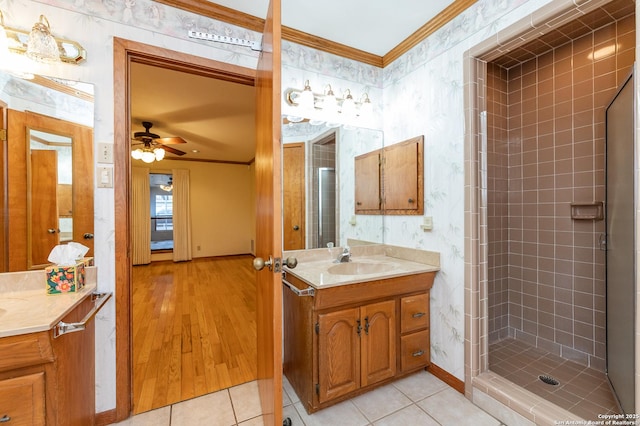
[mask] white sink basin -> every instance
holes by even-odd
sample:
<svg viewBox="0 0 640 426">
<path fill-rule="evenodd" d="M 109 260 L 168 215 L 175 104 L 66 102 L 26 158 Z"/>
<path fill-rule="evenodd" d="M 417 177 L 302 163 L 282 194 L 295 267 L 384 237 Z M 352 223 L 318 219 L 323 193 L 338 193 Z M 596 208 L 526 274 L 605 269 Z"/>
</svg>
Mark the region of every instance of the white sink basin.
<svg viewBox="0 0 640 426">
<path fill-rule="evenodd" d="M 395 265 L 384 263 L 371 263 L 359 262 L 354 262 L 342 263 L 331 266 L 327 269 L 329 273 L 337 275 L 362 275 L 380 273 L 388 272 L 394 269 Z"/>
</svg>

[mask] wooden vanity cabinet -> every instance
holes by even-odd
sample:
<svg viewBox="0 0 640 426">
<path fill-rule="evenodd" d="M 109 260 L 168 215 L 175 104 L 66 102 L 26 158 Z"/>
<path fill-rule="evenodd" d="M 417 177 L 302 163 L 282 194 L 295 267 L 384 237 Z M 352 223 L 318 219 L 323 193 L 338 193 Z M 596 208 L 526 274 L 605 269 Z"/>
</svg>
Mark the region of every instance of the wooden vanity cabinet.
<svg viewBox="0 0 640 426">
<path fill-rule="evenodd" d="M 395 301 L 390 300 L 355 308 L 333 311 L 318 315 L 317 331 L 318 339 L 318 366 L 319 402 L 322 403 L 354 391 L 362 387 L 393 377 L 396 372 L 396 328 Z"/>
<path fill-rule="evenodd" d="M 284 373 L 306 409 L 310 413 L 365 392 L 429 365 L 430 361 L 429 314 L 429 291 L 433 284 L 435 272 L 417 274 L 315 290 L 314 296 L 299 296 L 285 287 L 283 291 L 284 333 Z M 307 283 L 288 273 L 284 279 L 300 291 L 309 287 Z"/>
<path fill-rule="evenodd" d="M 60 426 L 89 426 L 95 424 L 95 380 L 94 357 L 94 323 L 92 320 L 83 331 L 63 335 L 54 339 L 52 330 L 0 338 L 0 422 L 4 417 L 6 423 L 11 425 Z M 79 322 L 93 307 L 92 297 L 88 297 L 62 320 L 66 322 Z"/>
</svg>

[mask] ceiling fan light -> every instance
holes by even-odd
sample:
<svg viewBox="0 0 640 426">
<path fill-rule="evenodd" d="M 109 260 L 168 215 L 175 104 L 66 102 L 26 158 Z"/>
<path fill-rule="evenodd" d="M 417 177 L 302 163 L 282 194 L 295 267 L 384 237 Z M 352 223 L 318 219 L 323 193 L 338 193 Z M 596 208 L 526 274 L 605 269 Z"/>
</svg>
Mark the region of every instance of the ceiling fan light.
<svg viewBox="0 0 640 426">
<path fill-rule="evenodd" d="M 162 148 L 155 148 L 153 151 L 155 158 L 156 161 L 160 161 L 164 158 L 165 154 L 165 150 Z"/>
<path fill-rule="evenodd" d="M 155 159 L 156 158 L 153 152 L 149 151 L 144 151 L 141 158 L 143 162 L 148 163 L 152 163 Z"/>
<path fill-rule="evenodd" d="M 138 149 L 132 151 L 131 154 L 132 158 L 138 160 L 142 159 L 142 155 L 143 153 L 142 149 L 138 148 Z"/>
</svg>

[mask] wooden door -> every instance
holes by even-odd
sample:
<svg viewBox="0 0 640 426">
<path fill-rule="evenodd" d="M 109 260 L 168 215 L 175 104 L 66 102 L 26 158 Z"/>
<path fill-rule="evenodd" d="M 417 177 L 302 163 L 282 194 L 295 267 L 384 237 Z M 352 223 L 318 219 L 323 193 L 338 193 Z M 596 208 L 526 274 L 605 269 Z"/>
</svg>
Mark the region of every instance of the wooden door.
<svg viewBox="0 0 640 426">
<path fill-rule="evenodd" d="M 31 150 L 30 158 L 31 175 L 30 192 L 38 195 L 31 197 L 31 210 L 29 239 L 30 249 L 30 255 L 28 259 L 28 268 L 41 268 L 49 264 L 48 256 L 53 247 L 59 244 L 59 224 L 57 195 L 58 169 L 57 152 L 53 150 Z"/>
<path fill-rule="evenodd" d="M 74 178 L 72 191 L 73 205 L 73 240 L 90 248 L 86 256 L 93 256 L 93 227 L 94 221 L 93 186 L 94 182 L 93 145 L 93 130 L 88 127 L 30 112 L 22 112 L 9 109 L 8 116 L 7 160 L 8 203 L 11 207 L 8 214 L 8 246 L 12 248 L 8 253 L 8 271 L 19 271 L 28 269 L 28 254 L 27 246 L 28 236 L 27 181 L 28 177 L 27 168 L 27 130 L 31 129 L 66 136 L 73 139 L 72 165 Z M 85 234 L 89 234 L 89 238 L 85 238 Z"/>
<path fill-rule="evenodd" d="M 282 257 L 281 159 L 280 96 L 281 74 L 281 0 L 270 0 L 263 34 L 262 49 L 258 62 L 256 82 L 256 127 L 257 131 L 256 156 L 256 196 L 257 200 L 256 255 L 266 260 L 270 258 L 278 259 Z M 264 425 L 282 425 L 282 289 L 280 265 L 273 265 L 256 273 L 257 299 L 257 314 L 258 382 Z"/>
<path fill-rule="evenodd" d="M 383 207 L 386 214 L 423 214 L 424 207 L 423 198 L 423 137 L 421 136 L 385 148 L 382 168 L 383 192 Z"/>
<path fill-rule="evenodd" d="M 306 233 L 305 220 L 306 215 L 305 200 L 305 143 L 283 144 L 283 250 L 296 250 L 305 248 L 305 237 Z"/>
<path fill-rule="evenodd" d="M 6 184 L 7 162 L 7 142 L 6 138 L 7 132 L 7 104 L 0 100 L 0 195 L 0 272 L 8 272 L 7 237 L 6 221 L 7 191 Z"/>
<path fill-rule="evenodd" d="M 396 326 L 395 299 L 361 307 L 360 315 L 363 322 L 364 331 L 362 338 L 361 385 L 365 386 L 395 376 L 396 372 Z"/>
<path fill-rule="evenodd" d="M 68 136 L 73 140 L 72 145 L 73 182 L 72 189 L 73 240 L 89 248 L 87 256 L 93 256 L 94 211 L 93 202 L 94 169 L 93 158 L 93 130 L 89 127 L 39 114 L 26 112 L 27 128 Z"/>
<path fill-rule="evenodd" d="M 318 335 L 319 403 L 325 402 L 360 388 L 360 343 L 360 337 L 363 325 L 361 321 L 359 308 L 352 308 L 319 315 L 318 320 Z"/>
<path fill-rule="evenodd" d="M 379 212 L 381 207 L 380 188 L 380 151 L 375 151 L 370 153 L 364 154 L 355 158 L 355 213 L 368 214 Z"/>
</svg>

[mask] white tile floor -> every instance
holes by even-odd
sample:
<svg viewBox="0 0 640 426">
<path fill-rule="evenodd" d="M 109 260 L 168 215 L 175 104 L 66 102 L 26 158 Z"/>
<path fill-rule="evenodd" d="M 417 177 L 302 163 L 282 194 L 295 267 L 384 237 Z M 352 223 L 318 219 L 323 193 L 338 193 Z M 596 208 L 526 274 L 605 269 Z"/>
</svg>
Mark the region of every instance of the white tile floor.
<svg viewBox="0 0 640 426">
<path fill-rule="evenodd" d="M 498 426 L 502 423 L 473 404 L 456 391 L 426 371 L 421 371 L 398 381 L 320 411 L 309 416 L 285 377 L 284 379 L 283 408 L 283 417 L 290 417 L 293 426 L 365 426 L 369 425 L 380 426 L 458 426 L 463 425 L 486 426 Z M 123 426 L 259 426 L 263 424 L 260 411 L 257 383 L 252 382 L 137 415 L 116 425 Z"/>
</svg>

